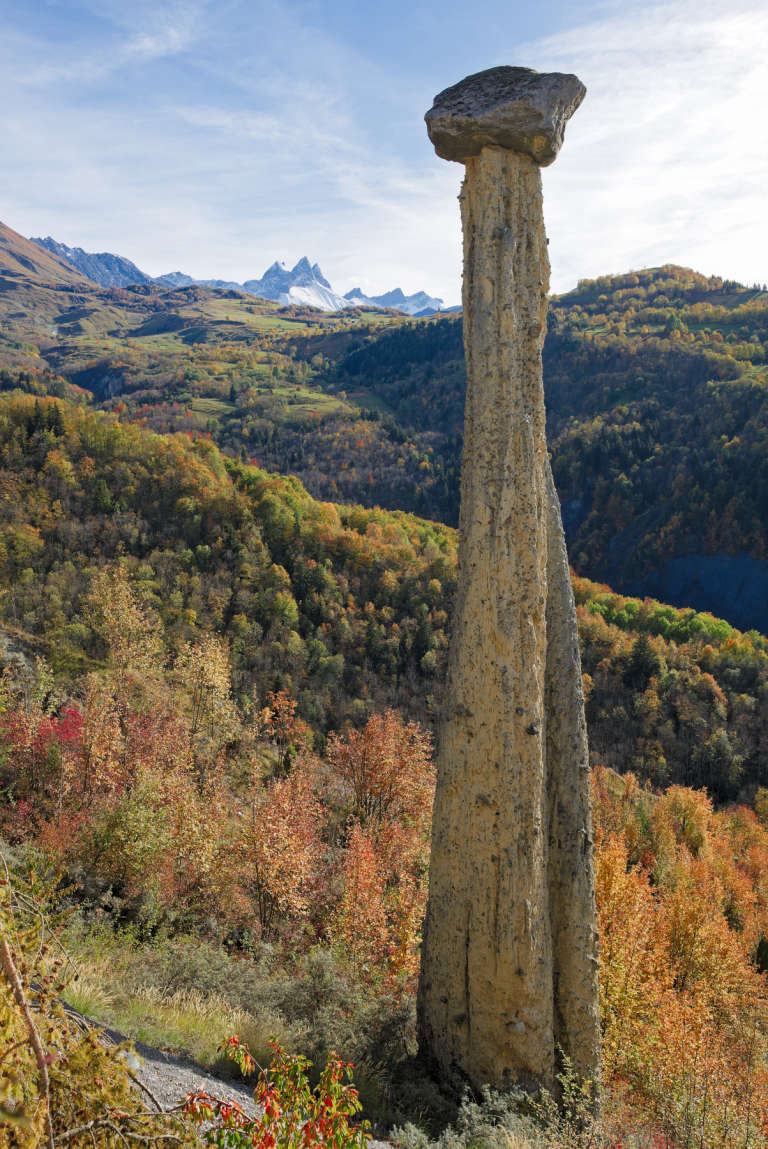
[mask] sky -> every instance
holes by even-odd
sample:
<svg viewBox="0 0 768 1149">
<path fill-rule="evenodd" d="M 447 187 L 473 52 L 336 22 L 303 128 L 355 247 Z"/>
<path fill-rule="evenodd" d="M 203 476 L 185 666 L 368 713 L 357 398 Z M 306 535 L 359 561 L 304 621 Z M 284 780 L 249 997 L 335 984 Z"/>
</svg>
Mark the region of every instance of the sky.
<svg viewBox="0 0 768 1149">
<path fill-rule="evenodd" d="M 586 99 L 569 124 L 559 159 L 542 172 L 554 291 L 568 291 L 581 279 L 673 262 L 748 283 L 768 281 L 768 66 L 768 2 L 760 0 L 472 0 L 189 0 L 0 0 L 0 220 L 25 235 L 49 235 L 72 246 L 126 255 L 152 276 L 179 269 L 196 277 L 242 280 L 258 277 L 276 258 L 292 266 L 303 254 L 318 262 L 336 291 L 425 290 L 453 305 L 460 300 L 461 258 L 457 197 L 463 166 L 436 158 L 422 120 L 436 93 L 472 72 L 504 63 L 578 74 L 587 87 Z"/>
</svg>

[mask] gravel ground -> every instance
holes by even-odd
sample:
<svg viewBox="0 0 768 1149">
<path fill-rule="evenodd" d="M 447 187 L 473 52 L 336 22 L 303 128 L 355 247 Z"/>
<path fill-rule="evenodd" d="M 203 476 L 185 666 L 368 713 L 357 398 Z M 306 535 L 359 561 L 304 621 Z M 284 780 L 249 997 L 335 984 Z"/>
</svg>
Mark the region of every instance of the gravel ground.
<svg viewBox="0 0 768 1149">
<path fill-rule="evenodd" d="M 243 1083 L 226 1080 L 210 1074 L 188 1059 L 180 1055 L 155 1049 L 134 1041 L 135 1058 L 129 1053 L 126 1058 L 131 1070 L 147 1091 L 145 1097 L 148 1108 L 168 1110 L 179 1104 L 189 1092 L 204 1091 L 225 1100 L 236 1101 L 246 1113 L 252 1116 L 257 1112 L 253 1099 L 253 1088 Z M 116 1040 L 123 1040 L 120 1035 L 109 1033 Z"/>
<path fill-rule="evenodd" d="M 235 1100 L 249 1116 L 256 1113 L 252 1086 L 213 1075 L 183 1055 L 157 1049 L 136 1041 L 113 1029 L 96 1023 L 63 1001 L 65 1011 L 81 1029 L 96 1029 L 101 1041 L 107 1046 L 129 1043 L 131 1048 L 122 1055 L 133 1076 L 144 1088 L 144 1099 L 149 1110 L 169 1111 L 183 1101 L 187 1093 L 197 1091 L 208 1092 L 223 1100 Z"/>
</svg>

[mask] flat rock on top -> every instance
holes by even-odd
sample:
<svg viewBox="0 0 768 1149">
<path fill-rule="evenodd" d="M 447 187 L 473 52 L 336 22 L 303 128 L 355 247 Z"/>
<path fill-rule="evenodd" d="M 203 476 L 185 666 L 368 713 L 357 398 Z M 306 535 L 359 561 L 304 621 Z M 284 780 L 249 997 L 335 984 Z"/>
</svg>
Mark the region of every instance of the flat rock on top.
<svg viewBox="0 0 768 1149">
<path fill-rule="evenodd" d="M 500 66 L 471 75 L 436 96 L 432 107 L 425 115 L 428 133 L 438 155 L 445 159 L 461 162 L 479 154 L 483 147 L 495 146 L 529 155 L 543 167 L 554 161 L 562 144 L 565 125 L 586 94 L 586 88 L 574 74 L 542 73 L 523 67 Z"/>
</svg>

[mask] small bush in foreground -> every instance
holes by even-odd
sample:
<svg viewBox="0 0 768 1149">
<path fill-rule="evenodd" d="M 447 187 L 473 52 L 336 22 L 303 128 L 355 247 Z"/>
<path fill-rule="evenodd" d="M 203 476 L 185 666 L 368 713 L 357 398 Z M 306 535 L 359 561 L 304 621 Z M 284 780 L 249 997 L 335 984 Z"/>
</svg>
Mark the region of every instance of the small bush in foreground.
<svg viewBox="0 0 768 1149">
<path fill-rule="evenodd" d="M 4 984 L 0 999 L 0 1149 L 30 1149 L 65 1144 L 73 1149 L 84 1147 L 167 1146 L 194 1145 L 193 1135 L 186 1122 L 174 1115 L 150 1114 L 144 1107 L 130 1071 L 120 1058 L 120 1050 L 104 1048 L 93 1028 L 81 1026 L 60 1004 L 59 997 L 65 986 L 66 955 L 57 948 L 56 937 L 48 925 L 45 900 L 33 884 L 16 877 L 2 864 L 0 868 L 0 962 Z"/>
<path fill-rule="evenodd" d="M 351 1083 L 352 1066 L 331 1055 L 317 1085 L 312 1089 L 307 1075 L 312 1063 L 303 1057 L 286 1053 L 279 1045 L 273 1043 L 274 1057 L 269 1069 L 261 1070 L 254 1095 L 260 1114 L 252 1119 L 235 1103 L 220 1100 L 202 1091 L 188 1095 L 185 1113 L 199 1124 L 212 1123 L 203 1135 L 206 1144 L 237 1149 L 310 1149 L 314 1146 L 328 1146 L 332 1149 L 365 1149 L 369 1135 L 367 1121 L 354 1128 L 349 1122 L 361 1109 L 357 1091 Z M 226 1051 L 244 1075 L 253 1072 L 256 1066 L 247 1046 L 233 1036 L 226 1044 Z"/>
</svg>

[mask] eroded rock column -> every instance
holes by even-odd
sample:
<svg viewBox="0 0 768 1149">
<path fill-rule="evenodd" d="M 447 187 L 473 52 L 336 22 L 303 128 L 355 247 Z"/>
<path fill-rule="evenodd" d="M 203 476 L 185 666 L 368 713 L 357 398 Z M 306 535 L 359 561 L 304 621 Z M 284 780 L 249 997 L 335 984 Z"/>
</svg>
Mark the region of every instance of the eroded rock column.
<svg viewBox="0 0 768 1149">
<path fill-rule="evenodd" d="M 586 737 L 576 619 L 560 513 L 546 449 L 541 353 L 545 330 L 549 266 L 542 210 L 540 167 L 556 158 L 566 121 L 582 100 L 585 89 L 574 76 L 536 74 L 528 69 L 498 68 L 470 77 L 438 96 L 426 122 L 438 155 L 466 163 L 461 202 L 464 243 L 463 302 L 467 389 L 459 535 L 459 581 L 439 746 L 429 894 L 419 994 L 421 1050 L 447 1075 L 502 1088 L 512 1083 L 552 1086 L 561 1047 L 582 1076 L 599 1081 L 597 946 Z"/>
</svg>

